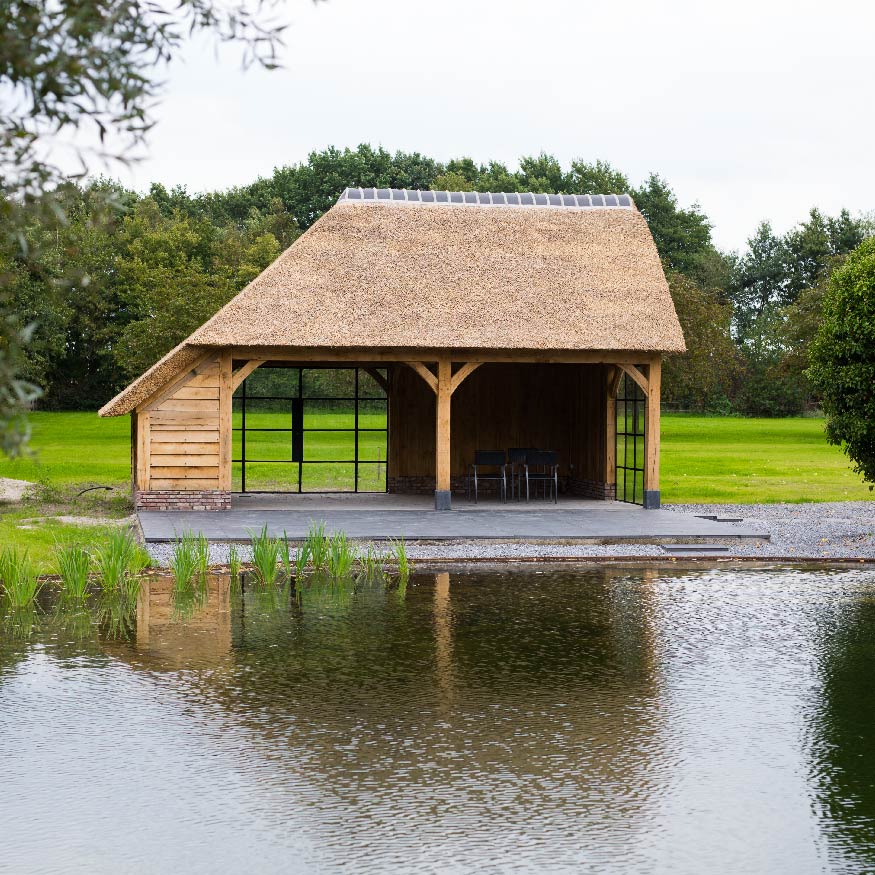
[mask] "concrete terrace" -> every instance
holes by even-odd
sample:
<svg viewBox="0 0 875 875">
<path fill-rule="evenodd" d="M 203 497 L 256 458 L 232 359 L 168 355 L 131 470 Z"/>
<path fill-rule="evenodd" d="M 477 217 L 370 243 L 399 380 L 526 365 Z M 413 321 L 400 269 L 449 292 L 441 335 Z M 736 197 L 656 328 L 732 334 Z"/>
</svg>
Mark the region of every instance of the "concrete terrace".
<svg viewBox="0 0 875 875">
<path fill-rule="evenodd" d="M 250 533 L 266 526 L 271 536 L 287 535 L 290 540 L 302 539 L 313 522 L 325 521 L 327 531 L 344 531 L 351 539 L 375 541 L 401 537 L 408 541 L 516 541 L 584 544 L 706 542 L 737 543 L 769 539 L 769 532 L 764 526 L 715 520 L 669 510 L 647 510 L 625 503 L 566 499 L 554 504 L 540 500 L 529 503 L 484 501 L 477 505 L 463 499 L 455 502 L 453 511 L 435 512 L 432 497 L 383 494 L 234 495 L 230 512 L 142 511 L 138 514 L 146 542 L 157 543 L 174 539 L 175 534 L 189 531 L 201 533 L 211 541 L 249 541 Z"/>
</svg>

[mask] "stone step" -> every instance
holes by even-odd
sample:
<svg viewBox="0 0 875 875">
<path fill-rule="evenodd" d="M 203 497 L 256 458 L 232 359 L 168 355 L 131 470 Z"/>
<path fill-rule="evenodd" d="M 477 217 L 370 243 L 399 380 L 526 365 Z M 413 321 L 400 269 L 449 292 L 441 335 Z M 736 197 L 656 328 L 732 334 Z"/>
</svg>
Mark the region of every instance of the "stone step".
<svg viewBox="0 0 875 875">
<path fill-rule="evenodd" d="M 722 544 L 698 543 L 692 543 L 682 544 L 660 544 L 661 549 L 667 553 L 674 555 L 679 555 L 720 552 L 729 552 L 729 546 Z"/>
</svg>

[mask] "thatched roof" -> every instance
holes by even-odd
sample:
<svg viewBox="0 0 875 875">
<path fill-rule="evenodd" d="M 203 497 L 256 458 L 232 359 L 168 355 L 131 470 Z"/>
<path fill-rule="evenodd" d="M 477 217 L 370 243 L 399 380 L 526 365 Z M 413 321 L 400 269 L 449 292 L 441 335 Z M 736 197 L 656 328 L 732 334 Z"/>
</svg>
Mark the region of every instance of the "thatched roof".
<svg viewBox="0 0 875 875">
<path fill-rule="evenodd" d="M 439 349 L 684 351 L 684 341 L 654 242 L 645 221 L 628 196 L 517 195 L 348 189 L 331 209 L 250 284 L 184 342 L 100 411 L 103 416 L 128 412 L 188 363 L 183 358 L 194 347 L 256 346 L 326 348 L 367 348 Z"/>
</svg>

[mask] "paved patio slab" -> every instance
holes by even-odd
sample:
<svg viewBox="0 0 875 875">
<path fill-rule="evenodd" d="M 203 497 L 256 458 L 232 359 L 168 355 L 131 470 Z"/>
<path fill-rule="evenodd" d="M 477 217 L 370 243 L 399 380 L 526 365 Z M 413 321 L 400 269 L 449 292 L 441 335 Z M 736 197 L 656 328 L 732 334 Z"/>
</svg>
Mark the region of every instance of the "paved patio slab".
<svg viewBox="0 0 875 875">
<path fill-rule="evenodd" d="M 350 496 L 346 502 L 321 499 L 302 505 L 293 501 L 283 508 L 277 500 L 236 500 L 232 510 L 223 512 L 140 512 L 139 519 L 147 542 L 169 541 L 182 532 L 201 533 L 211 541 L 248 541 L 251 533 L 265 526 L 273 537 L 285 533 L 292 540 L 302 539 L 313 522 L 325 521 L 327 531 L 344 531 L 350 538 L 375 541 L 402 537 L 407 541 L 467 541 L 486 540 L 597 543 L 637 543 L 702 540 L 707 541 L 768 539 L 770 533 L 761 526 L 717 522 L 667 510 L 646 510 L 630 505 L 608 502 L 567 502 L 556 505 L 544 503 L 525 505 L 480 504 L 476 508 L 460 501 L 451 512 L 437 512 L 415 499 L 393 507 L 391 502 L 379 503 Z"/>
</svg>

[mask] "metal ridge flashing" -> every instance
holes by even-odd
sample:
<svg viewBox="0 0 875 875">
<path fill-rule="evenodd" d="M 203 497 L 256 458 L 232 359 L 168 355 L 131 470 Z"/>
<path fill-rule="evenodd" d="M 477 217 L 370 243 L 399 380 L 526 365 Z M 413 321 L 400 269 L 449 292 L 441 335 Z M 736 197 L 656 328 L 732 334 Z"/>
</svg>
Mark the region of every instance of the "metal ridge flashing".
<svg viewBox="0 0 875 875">
<path fill-rule="evenodd" d="M 586 195 L 535 193 L 460 192 L 383 188 L 358 188 L 352 187 L 344 190 L 336 203 L 407 204 L 444 206 L 490 206 L 528 208 L 603 209 L 636 209 L 631 196 L 627 194 L 598 194 Z"/>
</svg>

